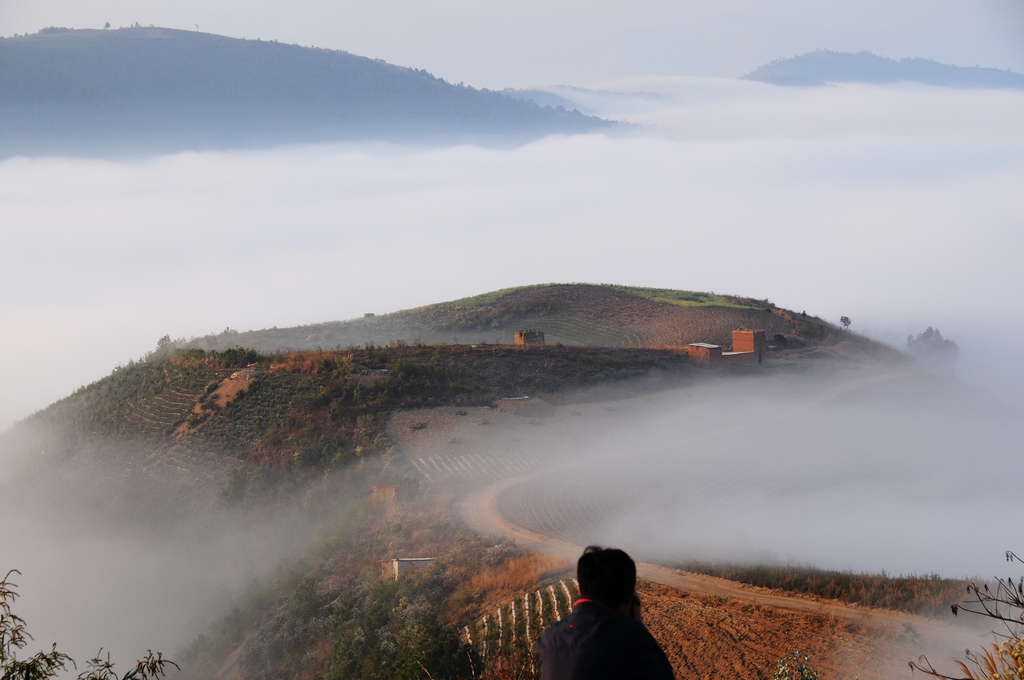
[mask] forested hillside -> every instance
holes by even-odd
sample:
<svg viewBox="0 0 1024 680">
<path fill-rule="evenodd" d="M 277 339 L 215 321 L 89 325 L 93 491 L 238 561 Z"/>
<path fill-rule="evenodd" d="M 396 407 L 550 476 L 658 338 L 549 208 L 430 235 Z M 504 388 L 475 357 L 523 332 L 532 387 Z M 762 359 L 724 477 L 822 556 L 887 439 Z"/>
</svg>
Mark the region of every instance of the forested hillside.
<svg viewBox="0 0 1024 680">
<path fill-rule="evenodd" d="M 0 39 L 0 155 L 51 153 L 125 153 L 202 148 L 255 147 L 287 143 L 361 139 L 434 140 L 501 137 L 512 141 L 555 133 L 574 133 L 608 127 L 608 122 L 575 112 L 540 106 L 529 100 L 445 82 L 429 73 L 339 51 L 167 29 L 136 27 L 117 30 L 46 29 L 34 35 Z"/>
</svg>

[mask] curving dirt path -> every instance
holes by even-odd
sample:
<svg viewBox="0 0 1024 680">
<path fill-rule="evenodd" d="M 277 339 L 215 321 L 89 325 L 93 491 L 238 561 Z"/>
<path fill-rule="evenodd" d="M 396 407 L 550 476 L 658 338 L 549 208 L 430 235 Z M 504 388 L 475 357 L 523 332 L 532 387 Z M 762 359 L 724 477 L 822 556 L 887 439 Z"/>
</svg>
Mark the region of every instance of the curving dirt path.
<svg viewBox="0 0 1024 680">
<path fill-rule="evenodd" d="M 647 563 L 637 563 L 638 576 L 648 581 L 698 595 L 706 595 L 800 612 L 822 614 L 853 623 L 883 628 L 889 632 L 898 631 L 909 622 L 921 637 L 921 652 L 935 659 L 947 658 L 979 643 L 978 633 L 932 619 L 889 610 L 857 606 L 831 600 L 819 600 L 779 591 L 770 591 L 736 582 Z M 532 473 L 499 481 L 472 493 L 458 503 L 458 512 L 469 527 L 480 534 L 497 534 L 512 538 L 519 545 L 533 551 L 564 558 L 572 562 L 582 553 L 583 546 L 540 534 L 510 522 L 499 511 L 497 500 L 502 491 L 537 478 L 541 473 Z"/>
</svg>

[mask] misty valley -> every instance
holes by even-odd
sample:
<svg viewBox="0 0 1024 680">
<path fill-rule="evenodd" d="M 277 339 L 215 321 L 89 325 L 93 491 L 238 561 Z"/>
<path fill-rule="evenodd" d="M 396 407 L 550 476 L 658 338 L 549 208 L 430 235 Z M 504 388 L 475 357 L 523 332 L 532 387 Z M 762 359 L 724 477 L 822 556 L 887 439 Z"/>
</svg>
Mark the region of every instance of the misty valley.
<svg viewBox="0 0 1024 680">
<path fill-rule="evenodd" d="M 229 8 L 228 0 L 130 7 L 178 17 L 161 25 L 119 24 L 122 0 L 74 6 L 13 0 L 0 17 L 0 60 L 0 665 L 2 680 L 603 680 L 617 663 L 638 678 L 800 680 L 1024 680 L 1024 540 L 1015 525 L 1024 510 L 1017 478 L 1024 432 L 1020 257 L 1024 246 L 1024 74 L 997 40 L 1024 13 L 982 4 L 829 6 L 827 21 L 865 28 L 852 38 L 802 25 L 824 10 L 788 0 L 776 5 L 620 7 L 516 6 L 309 2 Z M 956 45 L 957 31 L 989 36 L 974 52 Z M 206 32 L 231 20 L 232 36 Z"/>
<path fill-rule="evenodd" d="M 156 645 L 177 665 L 160 670 L 184 678 L 357 677 L 503 677 L 532 673 L 530 647 L 542 630 L 570 613 L 576 596 L 572 562 L 584 544 L 616 544 L 639 559 L 645 618 L 679 674 L 726 678 L 736 666 L 767 673 L 791 648 L 805 650 L 825 677 L 891 677 L 911 658 L 950 659 L 985 629 L 952 617 L 949 608 L 1005 551 L 1006 532 L 988 519 L 1020 511 L 1014 482 L 991 471 L 1012 468 L 1023 427 L 1018 414 L 904 353 L 808 315 L 749 298 L 616 286 L 551 285 L 520 288 L 336 325 L 160 341 L 157 349 L 23 421 L 4 435 L 4 477 L 2 545 L 24 599 L 17 603 L 38 640 L 56 639 L 77 660 L 102 647 L 124 663 Z M 381 564 L 429 557 L 422 568 L 382 577 Z M 285 349 L 318 333 L 337 349 Z M 742 326 L 770 328 L 746 351 Z M 723 346 L 737 351 L 703 359 L 697 349 Z"/>
</svg>

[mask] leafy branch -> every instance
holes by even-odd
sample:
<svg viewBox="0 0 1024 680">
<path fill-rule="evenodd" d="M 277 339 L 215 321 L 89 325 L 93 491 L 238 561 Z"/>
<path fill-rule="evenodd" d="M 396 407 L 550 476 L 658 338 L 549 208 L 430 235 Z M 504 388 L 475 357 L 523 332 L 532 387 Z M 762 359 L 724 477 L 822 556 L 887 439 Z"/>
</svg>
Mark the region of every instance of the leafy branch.
<svg viewBox="0 0 1024 680">
<path fill-rule="evenodd" d="M 939 673 L 925 656 L 909 664 L 912 669 L 942 680 L 1024 680 L 1024 576 L 1015 581 L 1011 576 L 1005 579 L 997 578 L 993 587 L 972 583 L 966 587 L 969 597 L 962 605 L 953 604 L 951 608 L 954 615 L 964 612 L 984 617 L 994 621 L 1001 630 L 992 632 L 1005 639 L 999 643 L 994 643 L 978 652 L 966 651 L 966 661 L 955 661 L 963 676 L 952 676 Z M 1013 551 L 1006 551 L 1006 562 L 1024 563 Z"/>
<path fill-rule="evenodd" d="M 51 645 L 50 651 L 42 651 L 23 659 L 18 659 L 18 653 L 26 647 L 33 638 L 27 631 L 26 622 L 12 611 L 12 605 L 19 596 L 16 586 L 10 579 L 13 574 L 22 575 L 19 571 L 11 569 L 0 581 L 0 680 L 45 680 L 54 677 L 60 672 L 68 669 L 69 664 L 77 670 L 77 666 L 70 656 L 57 650 L 56 644 Z M 161 653 L 147 652 L 146 657 L 138 661 L 133 669 L 119 677 L 114 670 L 114 664 L 110 661 L 109 654 L 103 660 L 101 648 L 97 656 L 87 662 L 87 669 L 78 676 L 78 680 L 154 680 L 165 676 L 170 667 L 179 668 L 174 662 L 163 658 Z"/>
</svg>

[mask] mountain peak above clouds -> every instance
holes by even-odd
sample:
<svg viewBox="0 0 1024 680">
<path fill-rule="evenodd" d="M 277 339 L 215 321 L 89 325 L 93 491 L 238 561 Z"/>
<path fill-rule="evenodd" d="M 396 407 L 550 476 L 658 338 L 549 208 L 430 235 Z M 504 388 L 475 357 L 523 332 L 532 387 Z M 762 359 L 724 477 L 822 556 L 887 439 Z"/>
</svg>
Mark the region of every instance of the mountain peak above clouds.
<svg viewBox="0 0 1024 680">
<path fill-rule="evenodd" d="M 1007 70 L 979 67 L 961 67 L 921 58 L 892 59 L 866 52 L 851 53 L 818 50 L 791 58 L 772 61 L 746 74 L 741 78 L 786 86 L 815 86 L 836 83 L 852 82 L 878 84 L 912 82 L 941 87 L 991 89 L 1024 88 L 1024 75 Z"/>
</svg>

